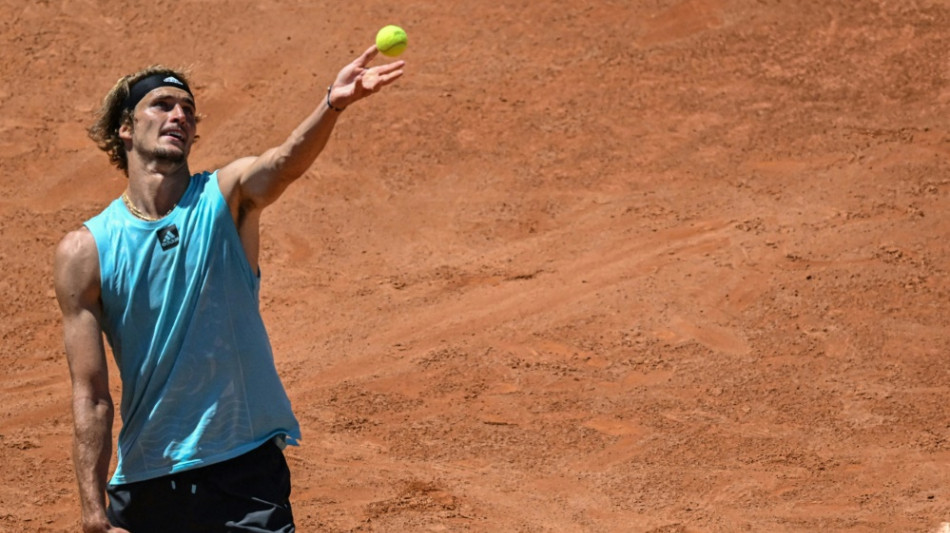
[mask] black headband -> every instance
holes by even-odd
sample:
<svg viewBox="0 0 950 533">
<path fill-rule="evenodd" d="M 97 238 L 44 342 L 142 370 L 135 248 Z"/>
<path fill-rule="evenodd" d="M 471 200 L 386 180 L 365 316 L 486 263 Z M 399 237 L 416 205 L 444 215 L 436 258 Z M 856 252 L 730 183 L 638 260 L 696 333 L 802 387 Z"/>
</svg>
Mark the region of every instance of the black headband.
<svg viewBox="0 0 950 533">
<path fill-rule="evenodd" d="M 124 107 L 129 110 L 133 110 L 138 103 L 147 94 L 154 89 L 165 86 L 174 87 L 184 90 L 194 97 L 187 84 L 174 75 L 166 73 L 164 74 L 153 74 L 138 81 L 131 87 L 130 92 L 124 103 Z"/>
</svg>

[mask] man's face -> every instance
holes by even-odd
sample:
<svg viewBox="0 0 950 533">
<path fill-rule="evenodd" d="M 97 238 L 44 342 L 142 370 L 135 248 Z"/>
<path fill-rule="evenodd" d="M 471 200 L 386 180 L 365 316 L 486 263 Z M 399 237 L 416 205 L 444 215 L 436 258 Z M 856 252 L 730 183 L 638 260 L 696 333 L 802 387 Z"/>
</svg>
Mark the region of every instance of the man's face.
<svg viewBox="0 0 950 533">
<path fill-rule="evenodd" d="M 136 106 L 133 112 L 133 123 L 131 128 L 124 126 L 120 129 L 120 137 L 132 141 L 132 149 L 142 155 L 144 159 L 167 163 L 179 164 L 185 162 L 196 137 L 196 117 L 194 100 L 188 92 L 174 87 L 159 87 L 149 92 Z"/>
</svg>

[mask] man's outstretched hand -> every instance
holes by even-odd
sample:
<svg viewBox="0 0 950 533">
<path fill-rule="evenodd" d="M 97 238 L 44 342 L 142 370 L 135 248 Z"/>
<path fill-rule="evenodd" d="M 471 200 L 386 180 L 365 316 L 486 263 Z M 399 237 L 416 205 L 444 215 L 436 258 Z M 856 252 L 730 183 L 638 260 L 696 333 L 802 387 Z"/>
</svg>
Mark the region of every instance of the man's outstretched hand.
<svg viewBox="0 0 950 533">
<path fill-rule="evenodd" d="M 370 68 L 369 64 L 379 52 L 374 44 L 352 62 L 344 67 L 339 73 L 330 90 L 329 101 L 334 107 L 343 108 L 378 91 L 383 87 L 391 83 L 403 75 L 405 62 L 401 60 Z"/>
</svg>

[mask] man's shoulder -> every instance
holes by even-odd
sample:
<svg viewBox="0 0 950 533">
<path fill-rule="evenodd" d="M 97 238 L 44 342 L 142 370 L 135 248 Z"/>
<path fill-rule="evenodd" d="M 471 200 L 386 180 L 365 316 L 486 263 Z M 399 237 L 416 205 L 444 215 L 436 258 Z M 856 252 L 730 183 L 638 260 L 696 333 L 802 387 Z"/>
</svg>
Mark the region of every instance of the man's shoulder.
<svg viewBox="0 0 950 533">
<path fill-rule="evenodd" d="M 84 225 L 69 232 L 62 238 L 57 247 L 56 253 L 58 257 L 72 257 L 78 255 L 88 254 L 90 251 L 95 251 L 96 245 L 94 237 L 89 228 Z"/>
<path fill-rule="evenodd" d="M 223 192 L 229 192 L 236 188 L 239 183 L 241 178 L 256 159 L 255 157 L 242 157 L 231 162 L 216 171 L 218 182 Z"/>
<path fill-rule="evenodd" d="M 85 271 L 94 265 L 98 265 L 98 249 L 94 236 L 87 227 L 83 226 L 66 234 L 59 243 L 55 251 L 54 261 L 57 278 L 61 277 L 65 274 Z"/>
</svg>

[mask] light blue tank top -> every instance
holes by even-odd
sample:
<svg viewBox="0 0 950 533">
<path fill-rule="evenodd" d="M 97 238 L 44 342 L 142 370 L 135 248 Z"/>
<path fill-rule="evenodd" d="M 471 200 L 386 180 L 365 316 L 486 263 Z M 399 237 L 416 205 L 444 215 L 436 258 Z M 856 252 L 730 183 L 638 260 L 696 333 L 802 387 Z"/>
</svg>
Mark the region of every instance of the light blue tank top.
<svg viewBox="0 0 950 533">
<path fill-rule="evenodd" d="M 99 258 L 102 290 L 103 328 L 122 376 L 121 414 L 123 424 L 118 437 L 118 465 L 111 484 L 135 482 L 231 459 L 256 448 L 279 434 L 295 445 L 301 431 L 274 365 L 273 355 L 259 309 L 260 280 L 250 268 L 236 227 L 218 185 L 217 172 L 195 174 L 176 208 L 160 221 L 148 222 L 134 217 L 119 198 L 85 224 L 95 238 Z"/>
</svg>

